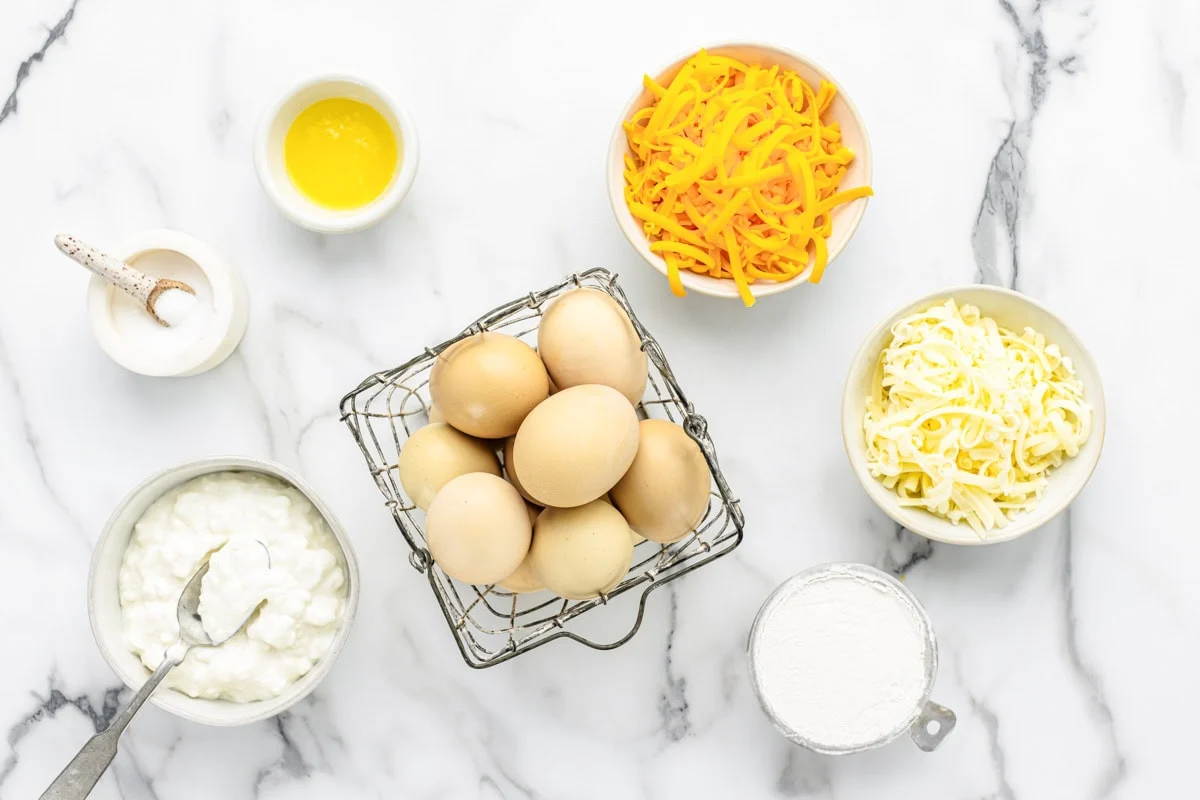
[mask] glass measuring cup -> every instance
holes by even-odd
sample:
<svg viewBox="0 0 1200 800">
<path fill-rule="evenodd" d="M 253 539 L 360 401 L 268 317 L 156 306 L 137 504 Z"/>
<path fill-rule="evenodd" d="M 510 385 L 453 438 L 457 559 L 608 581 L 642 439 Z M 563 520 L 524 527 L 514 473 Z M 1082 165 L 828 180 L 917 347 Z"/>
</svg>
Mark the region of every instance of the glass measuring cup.
<svg viewBox="0 0 1200 800">
<path fill-rule="evenodd" d="M 920 749 L 927 752 L 935 750 L 956 725 L 956 717 L 953 711 L 930 700 L 938 662 L 936 639 L 929 617 L 912 592 L 892 576 L 864 564 L 845 563 L 820 565 L 803 571 L 784 582 L 768 597 L 759 611 L 752 626 L 747 648 L 751 681 L 761 706 L 776 728 L 790 740 L 810 750 L 825 754 L 845 754 L 869 750 L 888 744 L 907 732 Z M 764 679 L 762 661 L 779 644 L 765 624 L 796 592 L 813 583 L 834 578 L 866 582 L 901 605 L 916 623 L 924 642 L 923 686 L 919 699 L 907 714 L 897 714 L 894 725 L 871 741 L 848 745 L 831 742 L 815 741 L 801 733 L 785 718 Z"/>
</svg>

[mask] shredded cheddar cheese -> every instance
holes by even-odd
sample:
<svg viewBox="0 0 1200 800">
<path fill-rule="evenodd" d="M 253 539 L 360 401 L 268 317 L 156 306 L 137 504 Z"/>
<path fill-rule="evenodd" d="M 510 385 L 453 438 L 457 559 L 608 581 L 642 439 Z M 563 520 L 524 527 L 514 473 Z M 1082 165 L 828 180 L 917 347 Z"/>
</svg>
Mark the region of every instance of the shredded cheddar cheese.
<svg viewBox="0 0 1200 800">
<path fill-rule="evenodd" d="M 665 259 L 672 293 L 684 296 L 680 269 L 733 280 L 746 307 L 755 304 L 749 286 L 758 281 L 785 282 L 808 271 L 808 281 L 820 282 L 828 258 L 826 239 L 832 232 L 832 210 L 839 205 L 874 193 L 866 186 L 839 191 L 839 185 L 855 155 L 842 144 L 839 124 L 825 120 L 837 88 L 823 80 L 816 91 L 794 72 L 776 66 L 765 68 L 701 51 L 687 60 L 666 88 L 646 75 L 644 85 L 655 99 L 624 124 L 631 153 L 625 156 L 625 199 L 632 214 L 641 221 L 652 251 Z"/>
<path fill-rule="evenodd" d="M 1071 360 L 1029 327 L 1019 334 L 1003 328 L 968 304 L 961 307 L 952 300 L 901 320 L 892 327 L 893 338 L 880 356 L 863 420 L 870 472 L 898 494 L 901 505 L 921 508 L 955 522 L 966 521 L 981 536 L 1003 525 L 1018 513 L 1032 509 L 1046 486 L 1048 472 L 1079 452 L 1091 431 L 1091 411 Z"/>
</svg>

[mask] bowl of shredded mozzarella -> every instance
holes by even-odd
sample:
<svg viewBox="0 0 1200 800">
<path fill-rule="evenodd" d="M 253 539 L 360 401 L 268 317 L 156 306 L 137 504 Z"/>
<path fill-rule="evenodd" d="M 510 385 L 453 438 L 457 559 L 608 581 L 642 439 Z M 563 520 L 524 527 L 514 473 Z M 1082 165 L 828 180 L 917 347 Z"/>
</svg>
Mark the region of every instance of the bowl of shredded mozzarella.
<svg viewBox="0 0 1200 800">
<path fill-rule="evenodd" d="M 1041 526 L 1067 507 L 1088 481 L 1098 461 L 1104 439 L 1105 407 L 1100 378 L 1093 359 L 1073 332 L 1052 312 L 1022 294 L 996 287 L 977 285 L 941 291 L 904 305 L 873 330 L 854 358 L 844 391 L 842 420 L 845 447 L 857 475 L 873 501 L 899 525 L 936 541 L 972 545 L 1010 541 Z"/>
</svg>

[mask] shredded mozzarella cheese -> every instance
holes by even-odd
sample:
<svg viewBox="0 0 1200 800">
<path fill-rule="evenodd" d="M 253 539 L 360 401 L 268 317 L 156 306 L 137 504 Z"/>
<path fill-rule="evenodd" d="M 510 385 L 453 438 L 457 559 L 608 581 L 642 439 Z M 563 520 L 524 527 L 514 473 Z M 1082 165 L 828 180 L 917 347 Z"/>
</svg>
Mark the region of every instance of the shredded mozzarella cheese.
<svg viewBox="0 0 1200 800">
<path fill-rule="evenodd" d="M 902 506 L 919 507 L 957 523 L 965 520 L 981 537 L 1024 511 L 1032 510 L 1047 483 L 1047 473 L 1078 453 L 1091 431 L 1091 408 L 1084 400 L 1084 389 L 1069 358 L 1030 327 L 1019 334 L 1003 328 L 968 304 L 960 307 L 952 300 L 904 318 L 892 327 L 892 339 L 877 364 L 864 419 L 870 473 L 896 492 Z"/>
</svg>

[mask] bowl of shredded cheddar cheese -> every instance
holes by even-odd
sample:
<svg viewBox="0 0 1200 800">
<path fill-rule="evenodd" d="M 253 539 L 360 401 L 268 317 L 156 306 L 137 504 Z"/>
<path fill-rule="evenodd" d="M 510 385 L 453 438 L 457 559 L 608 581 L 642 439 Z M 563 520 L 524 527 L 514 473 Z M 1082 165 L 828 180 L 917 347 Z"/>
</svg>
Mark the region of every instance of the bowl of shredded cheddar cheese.
<svg viewBox="0 0 1200 800">
<path fill-rule="evenodd" d="M 762 44 L 722 44 L 695 51 L 643 79 L 642 87 L 628 103 L 611 138 L 607 167 L 608 196 L 621 230 L 641 256 L 665 277 L 677 297 L 692 291 L 711 296 L 741 299 L 749 307 L 758 298 L 821 280 L 829 263 L 841 252 L 859 225 L 871 193 L 871 152 L 864 123 L 849 97 L 825 70 L 801 55 Z"/>
<path fill-rule="evenodd" d="M 1100 456 L 1105 432 L 1105 403 L 1097 366 L 1075 334 L 1052 312 L 1024 295 L 1000 287 L 977 285 L 941 291 L 906 304 L 875 328 L 854 358 L 843 394 L 843 438 L 852 466 L 871 499 L 899 525 L 933 540 L 956 544 L 975 545 L 1010 541 L 1043 525 L 1068 506 L 1091 477 Z"/>
</svg>

